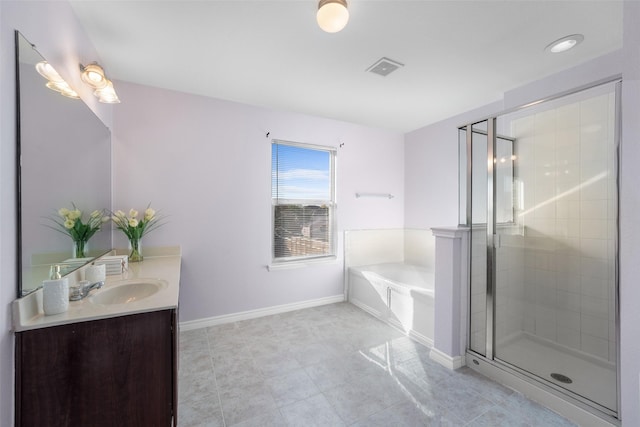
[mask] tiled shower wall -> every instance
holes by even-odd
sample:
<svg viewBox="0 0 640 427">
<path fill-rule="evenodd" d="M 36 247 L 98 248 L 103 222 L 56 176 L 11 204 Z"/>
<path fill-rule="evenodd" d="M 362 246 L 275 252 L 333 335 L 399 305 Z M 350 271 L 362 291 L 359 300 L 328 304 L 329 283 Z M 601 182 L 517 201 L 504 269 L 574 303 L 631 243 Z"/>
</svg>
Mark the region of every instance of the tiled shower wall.
<svg viewBox="0 0 640 427">
<path fill-rule="evenodd" d="M 503 299 L 497 301 L 498 310 L 507 310 L 501 336 L 506 337 L 518 327 L 531 334 L 612 362 L 616 360 L 615 305 L 615 261 L 617 200 L 614 139 L 615 111 L 615 95 L 610 92 L 512 120 L 510 135 L 516 138 L 516 221 L 523 231 L 522 235 L 507 236 L 503 241 L 509 247 L 509 254 L 501 256 L 505 245 L 498 250 L 498 289 L 503 288 Z"/>
</svg>

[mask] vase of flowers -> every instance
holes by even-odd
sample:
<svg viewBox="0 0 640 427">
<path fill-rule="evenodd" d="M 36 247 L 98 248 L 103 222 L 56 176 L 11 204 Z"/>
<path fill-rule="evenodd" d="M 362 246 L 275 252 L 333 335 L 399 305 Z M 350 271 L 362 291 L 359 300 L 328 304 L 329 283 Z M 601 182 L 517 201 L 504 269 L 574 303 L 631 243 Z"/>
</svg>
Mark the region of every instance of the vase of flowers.
<svg viewBox="0 0 640 427">
<path fill-rule="evenodd" d="M 141 241 L 141 238 L 134 238 L 129 238 L 129 248 L 130 252 L 129 257 L 129 262 L 139 262 L 143 260 Z"/>
<path fill-rule="evenodd" d="M 87 256 L 88 242 L 88 241 L 81 240 L 77 240 L 72 243 L 74 243 L 73 248 L 73 258 L 84 258 Z"/>
<path fill-rule="evenodd" d="M 109 216 L 105 214 L 105 210 L 94 210 L 89 216 L 86 222 L 83 219 L 83 212 L 72 203 L 73 209 L 62 208 L 58 210 L 58 216 L 51 219 L 56 225 L 55 227 L 49 227 L 58 231 L 71 237 L 73 244 L 73 258 L 83 258 L 87 256 L 87 244 L 89 240 L 100 228 L 103 223 L 109 220 Z"/>
<path fill-rule="evenodd" d="M 128 216 L 125 212 L 118 210 L 112 215 L 112 219 L 118 229 L 120 229 L 127 237 L 129 241 L 129 262 L 138 262 L 143 261 L 143 256 L 142 251 L 141 240 L 143 236 L 161 225 L 155 210 L 148 206 L 141 219 L 138 220 L 139 212 L 134 209 L 130 210 Z"/>
</svg>

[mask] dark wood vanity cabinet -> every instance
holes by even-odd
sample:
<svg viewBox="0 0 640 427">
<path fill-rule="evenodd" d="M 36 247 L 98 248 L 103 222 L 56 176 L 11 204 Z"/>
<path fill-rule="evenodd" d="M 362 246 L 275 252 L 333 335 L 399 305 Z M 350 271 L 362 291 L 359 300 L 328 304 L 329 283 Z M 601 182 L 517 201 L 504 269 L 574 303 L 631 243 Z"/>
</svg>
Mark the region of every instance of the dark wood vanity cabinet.
<svg viewBox="0 0 640 427">
<path fill-rule="evenodd" d="M 158 427 L 176 425 L 177 377 L 177 310 L 165 310 L 16 332 L 16 426 L 76 426 L 81 427 L 120 426 Z"/>
</svg>

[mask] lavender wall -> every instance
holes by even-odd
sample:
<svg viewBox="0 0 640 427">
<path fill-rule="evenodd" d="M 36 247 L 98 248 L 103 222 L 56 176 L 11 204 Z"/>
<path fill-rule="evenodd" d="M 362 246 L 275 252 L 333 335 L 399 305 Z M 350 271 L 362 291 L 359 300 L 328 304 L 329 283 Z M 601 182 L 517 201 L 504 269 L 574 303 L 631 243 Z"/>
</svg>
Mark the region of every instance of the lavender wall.
<svg viewBox="0 0 640 427">
<path fill-rule="evenodd" d="M 622 108 L 623 114 L 621 160 L 620 209 L 620 309 L 621 335 L 620 346 L 621 360 L 621 371 L 622 413 L 624 426 L 640 426 L 640 396 L 639 392 L 640 358 L 640 312 L 638 308 L 640 301 L 640 288 L 637 281 L 640 276 L 640 244 L 640 189 L 638 185 L 638 165 L 640 161 L 640 89 L 640 21 L 640 3 L 635 1 L 625 1 L 624 10 L 624 47 Z"/>
<path fill-rule="evenodd" d="M 141 211 L 148 203 L 169 216 L 167 225 L 144 238 L 144 246 L 181 244 L 183 252 L 180 310 L 181 321 L 202 320 L 217 316 L 339 295 L 343 294 L 342 231 L 355 228 L 397 228 L 403 226 L 404 206 L 404 155 L 402 134 L 304 115 L 280 112 L 224 101 L 121 82 L 116 82 L 122 103 L 115 108 L 113 136 L 114 154 L 114 208 L 127 211 L 133 207 Z M 337 147 L 337 212 L 340 235 L 338 260 L 333 263 L 286 270 L 266 271 L 271 259 L 271 138 Z M 395 198 L 355 199 L 355 192 L 394 193 Z M 126 240 L 116 232 L 115 245 L 126 246 Z"/>
<path fill-rule="evenodd" d="M 458 226 L 458 127 L 464 125 L 469 121 L 478 120 L 499 112 L 503 109 L 502 101 L 499 101 L 416 130 L 405 135 L 405 223 L 405 228 L 428 228 L 436 226 Z"/>
</svg>

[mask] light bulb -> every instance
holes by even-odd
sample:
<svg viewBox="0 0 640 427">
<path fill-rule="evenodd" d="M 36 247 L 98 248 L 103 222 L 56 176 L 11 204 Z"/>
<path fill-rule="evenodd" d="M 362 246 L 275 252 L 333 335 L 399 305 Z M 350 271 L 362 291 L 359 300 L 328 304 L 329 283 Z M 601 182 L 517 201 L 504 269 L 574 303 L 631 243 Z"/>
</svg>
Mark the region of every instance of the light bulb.
<svg viewBox="0 0 640 427">
<path fill-rule="evenodd" d="M 317 15 L 317 21 L 320 28 L 326 32 L 333 33 L 341 31 L 346 25 L 349 19 L 349 13 L 347 8 L 347 4 L 345 0 L 320 0 Z"/>
<path fill-rule="evenodd" d="M 39 74 L 45 78 L 50 81 L 57 82 L 62 82 L 64 81 L 54 68 L 46 61 L 41 61 L 36 64 L 36 69 Z"/>
<path fill-rule="evenodd" d="M 94 95 L 98 97 L 99 102 L 104 103 L 121 103 L 116 93 L 111 81 L 107 79 L 105 87 L 101 89 L 95 90 Z"/>
<path fill-rule="evenodd" d="M 83 67 L 81 77 L 84 82 L 94 89 L 100 89 L 104 88 L 107 84 L 107 80 L 105 76 L 104 71 L 101 66 L 95 63 Z"/>
</svg>

